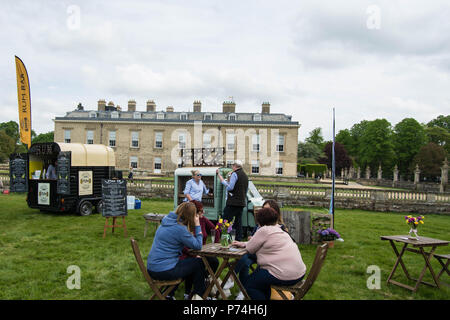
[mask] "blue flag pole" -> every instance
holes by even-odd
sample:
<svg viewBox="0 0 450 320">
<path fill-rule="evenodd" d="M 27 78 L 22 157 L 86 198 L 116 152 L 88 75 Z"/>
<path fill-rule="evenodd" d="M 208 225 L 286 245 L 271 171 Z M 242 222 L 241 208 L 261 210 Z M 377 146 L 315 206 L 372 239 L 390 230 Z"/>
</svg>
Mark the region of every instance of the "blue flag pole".
<svg viewBox="0 0 450 320">
<path fill-rule="evenodd" d="M 329 213 L 332 214 L 332 221 L 331 225 L 334 230 L 334 218 L 335 214 L 334 205 L 335 185 L 335 110 L 333 107 L 333 133 L 332 154 L 332 190 L 330 204 Z"/>
</svg>

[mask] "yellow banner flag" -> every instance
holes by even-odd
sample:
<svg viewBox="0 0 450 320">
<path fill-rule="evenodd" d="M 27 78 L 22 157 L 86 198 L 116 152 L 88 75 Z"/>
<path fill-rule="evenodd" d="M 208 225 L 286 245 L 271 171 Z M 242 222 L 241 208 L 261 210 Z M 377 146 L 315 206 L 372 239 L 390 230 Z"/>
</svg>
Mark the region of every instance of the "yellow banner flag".
<svg viewBox="0 0 450 320">
<path fill-rule="evenodd" d="M 19 121 L 20 129 L 20 141 L 28 146 L 28 149 L 31 145 L 31 106 L 30 89 L 28 75 L 26 68 L 22 61 L 19 57 L 15 56 L 16 68 L 17 83 L 18 97 Z"/>
</svg>

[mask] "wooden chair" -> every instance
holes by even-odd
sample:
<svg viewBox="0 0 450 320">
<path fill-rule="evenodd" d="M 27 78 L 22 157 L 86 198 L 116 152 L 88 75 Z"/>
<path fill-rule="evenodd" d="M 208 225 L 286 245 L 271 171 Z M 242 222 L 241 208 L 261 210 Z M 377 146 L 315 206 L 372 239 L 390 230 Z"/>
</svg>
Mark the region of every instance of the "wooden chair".
<svg viewBox="0 0 450 320">
<path fill-rule="evenodd" d="M 151 278 L 147 271 L 147 269 L 142 259 L 140 251 L 137 242 L 131 237 L 131 245 L 137 262 L 143 275 L 150 287 L 154 293 L 150 298 L 151 301 L 155 296 L 162 300 L 166 300 L 166 296 L 171 290 L 175 288 L 175 286 L 183 282 L 183 279 L 167 280 L 159 281 L 161 280 L 155 280 Z"/>
<path fill-rule="evenodd" d="M 283 291 L 291 292 L 294 296 L 294 300 L 301 300 L 304 296 L 309 290 L 318 276 L 320 272 L 324 262 L 327 252 L 328 248 L 328 244 L 325 243 L 317 248 L 315 258 L 310 271 L 305 280 L 300 281 L 294 285 L 290 286 L 270 286 L 285 300 L 290 300 Z"/>
</svg>

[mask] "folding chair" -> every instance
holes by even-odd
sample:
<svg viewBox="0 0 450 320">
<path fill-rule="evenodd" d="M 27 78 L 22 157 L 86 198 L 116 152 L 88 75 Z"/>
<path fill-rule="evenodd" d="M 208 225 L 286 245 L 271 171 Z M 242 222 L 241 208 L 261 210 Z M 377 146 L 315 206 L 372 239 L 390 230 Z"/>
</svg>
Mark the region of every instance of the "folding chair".
<svg viewBox="0 0 450 320">
<path fill-rule="evenodd" d="M 441 271 L 438 273 L 437 278 L 438 279 L 440 280 L 441 275 L 445 272 L 448 274 L 446 275 L 450 275 L 448 268 L 450 260 L 450 254 L 434 254 L 434 257 L 438 260 L 442 267 Z M 442 281 L 439 282 L 444 285 L 449 286 L 449 284 L 445 283 Z M 445 264 L 443 260 L 447 260 Z"/>
<path fill-rule="evenodd" d="M 183 282 L 183 279 L 167 280 L 155 280 L 151 278 L 143 261 L 141 255 L 137 242 L 131 237 L 131 245 L 137 262 L 143 275 L 150 287 L 154 293 L 150 298 L 151 301 L 155 296 L 162 300 L 166 300 L 167 294 L 171 292 L 176 286 Z"/>
<path fill-rule="evenodd" d="M 324 262 L 327 252 L 328 248 L 328 244 L 326 243 L 317 247 L 315 258 L 310 271 L 306 279 L 307 280 L 302 280 L 295 284 L 290 286 L 270 286 L 285 300 L 292 300 L 287 297 L 283 291 L 291 292 L 294 296 L 294 300 L 301 300 L 304 296 L 309 290 L 318 276 L 320 272 Z"/>
</svg>

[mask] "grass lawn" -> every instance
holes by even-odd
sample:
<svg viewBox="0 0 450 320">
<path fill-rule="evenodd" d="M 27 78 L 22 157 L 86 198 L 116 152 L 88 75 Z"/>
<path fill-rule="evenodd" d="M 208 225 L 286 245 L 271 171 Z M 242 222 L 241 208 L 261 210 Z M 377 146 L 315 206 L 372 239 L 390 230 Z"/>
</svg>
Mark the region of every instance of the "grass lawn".
<svg viewBox="0 0 450 320">
<path fill-rule="evenodd" d="M 0 231 L 0 281 L 2 285 L 0 299 L 149 299 L 150 289 L 140 273 L 130 246 L 129 238 L 124 238 L 121 228 L 112 234 L 110 228 L 105 239 L 102 238 L 105 218 L 98 214 L 86 217 L 68 214 L 45 213 L 27 207 L 24 195 L 0 195 L 1 218 Z M 321 273 L 305 299 L 441 299 L 450 299 L 450 289 L 444 286 L 440 289 L 421 286 L 416 294 L 402 288 L 385 284 L 395 260 L 395 255 L 389 243 L 379 240 L 381 235 L 405 234 L 409 230 L 403 219 L 404 214 L 371 212 L 355 210 L 336 210 L 336 227 L 346 242 L 336 242 L 334 248 L 330 249 Z M 145 260 L 151 247 L 154 227 L 149 230 L 147 237 L 143 238 L 144 224 L 142 214 L 150 212 L 167 213 L 172 207 L 172 200 L 143 200 L 141 210 L 130 210 L 126 221 L 129 235 L 137 240 Z M 426 215 L 425 224 L 420 226 L 419 235 L 449 240 L 450 217 L 441 215 Z M 368 278 L 367 267 L 372 265 L 380 266 L 381 274 L 381 290 L 369 290 L 365 284 Z M 81 290 L 69 290 L 65 284 L 70 275 L 66 270 L 72 264 L 81 268 Z M 412 276 L 417 278 L 424 264 L 423 258 L 408 252 L 404 260 Z M 315 246 L 299 245 L 305 264 L 310 268 L 315 252 Z M 411 284 L 398 268 L 395 279 Z M 449 247 L 438 248 L 437 253 L 450 252 Z M 175 296 L 182 300 L 183 284 Z M 323 209 L 295 208 L 299 210 L 316 210 L 324 213 Z M 437 262 L 433 261 L 434 271 L 440 270 Z M 432 281 L 428 271 L 424 281 Z M 443 280 L 448 281 L 448 276 L 443 275 Z"/>
</svg>

